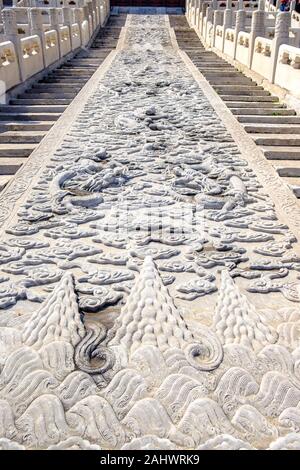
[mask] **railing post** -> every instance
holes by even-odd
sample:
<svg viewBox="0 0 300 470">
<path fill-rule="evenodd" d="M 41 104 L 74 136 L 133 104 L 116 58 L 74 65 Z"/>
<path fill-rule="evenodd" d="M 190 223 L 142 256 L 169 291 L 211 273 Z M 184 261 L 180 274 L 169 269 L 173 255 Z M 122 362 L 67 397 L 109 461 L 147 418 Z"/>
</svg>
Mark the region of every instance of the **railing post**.
<svg viewBox="0 0 300 470">
<path fill-rule="evenodd" d="M 91 18 L 92 25 L 92 29 L 91 34 L 92 35 L 95 29 L 95 26 L 93 14 L 93 6 L 92 1 L 88 1 L 87 3 L 88 13 Z"/>
<path fill-rule="evenodd" d="M 222 52 L 224 52 L 224 48 L 226 35 L 226 29 L 231 28 L 232 26 L 232 20 L 233 16 L 232 7 L 232 0 L 227 0 L 226 5 L 226 7 L 224 15 L 223 29 L 222 48 Z"/>
<path fill-rule="evenodd" d="M 46 67 L 45 56 L 45 45 L 46 47 L 45 38 L 43 25 L 43 21 L 42 10 L 38 8 L 30 8 L 30 16 L 29 14 L 30 22 L 30 34 L 33 35 L 38 35 L 41 41 L 42 55 L 43 64 L 44 68 Z"/>
<path fill-rule="evenodd" d="M 192 22 L 194 26 L 195 27 L 199 26 L 199 21 L 201 9 L 202 0 L 195 0 L 194 5 L 194 11 L 193 15 Z"/>
<path fill-rule="evenodd" d="M 206 24 L 204 34 L 204 39 L 205 43 L 207 41 L 208 31 L 208 22 L 213 23 L 213 18 L 214 12 L 217 8 L 217 0 L 212 0 L 211 4 L 208 7 L 206 11 Z"/>
<path fill-rule="evenodd" d="M 201 0 L 197 0 L 196 5 L 195 3 L 194 20 L 194 27 L 198 29 L 199 31 L 200 16 L 201 6 L 200 8 L 201 2 Z"/>
<path fill-rule="evenodd" d="M 237 10 L 236 14 L 235 31 L 234 57 L 233 57 L 235 60 L 236 56 L 238 41 L 238 33 L 245 30 L 246 16 L 246 12 L 244 8 L 243 0 L 239 0 L 238 12 Z"/>
<path fill-rule="evenodd" d="M 199 30 L 201 37 L 203 34 L 204 19 L 205 17 L 208 4 L 207 2 L 203 1 L 202 1 L 200 5 L 199 23 Z"/>
<path fill-rule="evenodd" d="M 83 13 L 81 9 L 82 8 L 74 8 L 74 19 L 76 24 L 77 22 L 79 29 L 80 37 L 80 41 L 81 45 L 83 45 L 82 34 L 81 26 L 83 21 Z"/>
<path fill-rule="evenodd" d="M 232 26 L 232 20 L 233 16 L 232 7 L 232 0 L 227 0 L 226 4 L 226 8 L 224 14 L 224 22 L 223 24 L 224 28 L 231 28 Z"/>
<path fill-rule="evenodd" d="M 69 7 L 64 7 L 62 8 L 63 20 L 63 25 L 66 26 L 70 27 L 71 26 L 73 21 L 71 8 Z"/>
<path fill-rule="evenodd" d="M 264 37 L 266 28 L 265 27 L 265 19 L 264 0 L 259 0 L 259 5 L 258 10 L 253 12 L 252 16 L 251 29 L 249 37 L 249 46 L 248 67 L 251 69 L 253 58 L 255 42 L 256 37 Z"/>
<path fill-rule="evenodd" d="M 90 38 L 92 35 L 92 33 L 90 25 L 89 14 L 89 10 L 87 5 L 83 5 L 85 6 L 82 6 L 83 15 L 85 20 L 87 20 L 88 23 L 89 33 Z"/>
<path fill-rule="evenodd" d="M 61 49 L 60 38 L 59 21 L 58 12 L 57 8 L 49 8 L 49 18 L 50 28 L 56 31 L 57 33 L 58 49 L 60 59 L 62 56 Z"/>
<path fill-rule="evenodd" d="M 106 19 L 105 6 L 105 2 L 104 4 L 103 0 L 100 0 L 99 4 L 100 14 L 100 26 L 102 27 L 104 24 Z"/>
<path fill-rule="evenodd" d="M 107 17 L 109 13 L 110 6 L 109 4 L 109 0 L 104 0 L 104 6 L 105 22 L 107 18 Z"/>
<path fill-rule="evenodd" d="M 92 8 L 95 14 L 95 23 L 94 28 L 96 29 L 98 25 L 99 22 L 98 17 L 97 4 L 96 0 L 92 0 Z"/>
<path fill-rule="evenodd" d="M 217 10 L 214 12 L 213 29 L 212 40 L 212 44 L 213 48 L 215 46 L 216 38 L 216 32 L 217 26 L 219 26 L 223 24 L 223 11 L 219 10 Z"/>
<path fill-rule="evenodd" d="M 18 35 L 18 31 L 16 17 L 16 12 L 11 8 L 5 9 L 4 8 L 1 13 L 2 15 L 4 34 L 5 40 L 11 41 L 14 45 L 16 53 L 16 60 L 18 61 L 19 69 L 19 77 L 22 82 L 25 78 L 23 64 L 23 52 L 19 36 Z"/>
<path fill-rule="evenodd" d="M 291 23 L 291 16 L 290 12 L 278 12 L 276 16 L 275 25 L 275 34 L 274 38 L 272 42 L 271 57 L 272 61 L 271 64 L 270 77 L 269 79 L 271 83 L 274 83 L 275 79 L 276 70 L 279 48 L 282 44 L 289 44 L 289 30 Z"/>
</svg>

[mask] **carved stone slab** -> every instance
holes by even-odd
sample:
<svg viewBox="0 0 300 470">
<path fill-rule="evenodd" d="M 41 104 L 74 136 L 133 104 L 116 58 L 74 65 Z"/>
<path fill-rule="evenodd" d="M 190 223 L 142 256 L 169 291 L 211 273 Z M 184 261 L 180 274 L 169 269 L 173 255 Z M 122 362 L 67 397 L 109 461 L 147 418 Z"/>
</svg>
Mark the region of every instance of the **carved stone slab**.
<svg viewBox="0 0 300 470">
<path fill-rule="evenodd" d="M 169 26 L 164 16 L 129 16 L 122 49 L 117 52 L 105 75 L 87 85 L 84 104 L 41 161 L 38 171 L 36 153 L 1 199 L 2 220 L 11 213 L 3 226 L 0 248 L 0 448 L 5 449 L 291 449 L 300 448 L 300 295 L 299 284 L 300 258 L 296 236 L 289 231 L 289 222 L 278 214 L 273 200 L 241 154 L 236 143 L 172 43 Z"/>
</svg>

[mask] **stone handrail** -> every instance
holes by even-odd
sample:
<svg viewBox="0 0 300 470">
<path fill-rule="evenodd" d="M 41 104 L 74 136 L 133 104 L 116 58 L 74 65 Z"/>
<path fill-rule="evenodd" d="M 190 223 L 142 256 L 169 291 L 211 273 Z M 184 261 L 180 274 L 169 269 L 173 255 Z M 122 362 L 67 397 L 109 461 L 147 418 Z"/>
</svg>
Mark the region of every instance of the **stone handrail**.
<svg viewBox="0 0 300 470">
<path fill-rule="evenodd" d="M 6 89 L 16 86 L 20 82 L 20 78 L 18 62 L 14 45 L 11 41 L 7 41 L 0 44 L 0 53 L 1 57 L 0 68 L 0 74 L 1 78 L 6 85 Z"/>
<path fill-rule="evenodd" d="M 291 21 L 292 27 L 300 27 L 300 14 L 299 14 L 295 11 L 292 12 L 292 17 Z"/>
<path fill-rule="evenodd" d="M 238 9 L 233 8 L 230 0 L 227 0 L 225 10 L 219 6 L 219 1 L 192 0 L 194 2 L 187 2 L 187 10 L 186 14 L 189 22 L 196 31 L 206 46 L 211 47 L 218 53 L 252 71 L 272 84 L 280 85 L 292 95 L 300 97 L 300 16 L 294 11 L 282 12 L 278 10 L 278 6 L 272 9 L 273 3 L 260 0 L 258 8 L 251 11 L 244 9 L 245 2 L 239 0 Z M 207 25 L 210 21 L 209 35 Z M 294 9 L 294 4 L 290 7 Z M 201 17 L 201 22 L 197 16 Z"/>
<path fill-rule="evenodd" d="M 110 9 L 109 0 L 93 0 L 86 2 L 85 6 L 79 7 L 75 6 L 58 8 L 38 8 L 22 7 L 10 8 L 4 8 L 1 12 L 3 21 L 0 48 L 1 55 L 0 72 L 0 79 L 1 89 L 7 91 L 46 69 L 81 47 L 86 47 L 96 30 L 104 25 L 109 15 Z M 82 2 L 77 1 L 77 5 Z"/>
<path fill-rule="evenodd" d="M 56 30 L 51 30 L 46 32 L 45 33 L 45 63 L 46 67 L 50 65 L 59 59 L 59 58 L 58 35 Z"/>
<path fill-rule="evenodd" d="M 279 54 L 279 63 L 286 64 L 296 69 L 300 69 L 300 49 L 295 47 L 283 45 L 280 47 Z"/>
<path fill-rule="evenodd" d="M 23 79 L 25 80 L 31 76 L 41 71 L 44 67 L 41 41 L 38 35 L 35 35 L 24 38 L 21 38 L 20 42 L 22 54 L 19 58 L 19 66 L 20 64 L 22 69 L 23 75 Z"/>
<path fill-rule="evenodd" d="M 300 89 L 299 85 L 300 81 L 300 49 L 292 46 L 288 46 L 284 44 L 279 47 L 278 61 L 276 69 L 275 79 L 275 83 L 284 88 L 292 91 L 293 96 L 300 99 Z"/>
</svg>

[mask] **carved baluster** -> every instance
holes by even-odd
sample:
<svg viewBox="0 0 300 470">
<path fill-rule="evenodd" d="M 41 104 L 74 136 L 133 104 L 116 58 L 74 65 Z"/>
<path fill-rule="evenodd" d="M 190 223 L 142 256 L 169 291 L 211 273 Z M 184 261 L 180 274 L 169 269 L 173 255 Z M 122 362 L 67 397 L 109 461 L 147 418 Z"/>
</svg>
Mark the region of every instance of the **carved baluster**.
<svg viewBox="0 0 300 470">
<path fill-rule="evenodd" d="M 249 48 L 248 63 L 248 67 L 251 68 L 252 64 L 254 51 L 255 41 L 257 37 L 264 37 L 266 32 L 265 19 L 264 0 L 260 0 L 259 3 L 258 10 L 253 12 L 252 16 L 251 29 L 249 39 Z"/>
<path fill-rule="evenodd" d="M 99 4 L 100 16 L 100 25 L 101 27 L 104 26 L 106 18 L 105 7 L 105 2 L 102 0 L 100 0 Z"/>
<path fill-rule="evenodd" d="M 204 19 L 206 15 L 206 11 L 208 6 L 208 3 L 206 2 L 202 2 L 200 7 L 199 22 L 199 31 L 200 35 L 203 35 L 204 33 Z"/>
<path fill-rule="evenodd" d="M 36 35 L 40 38 L 42 51 L 42 57 L 44 68 L 46 67 L 45 54 L 45 48 L 46 44 L 43 25 L 43 21 L 42 10 L 38 8 L 31 8 L 30 11 L 30 17 L 29 15 L 30 21 L 30 29 L 31 35 Z"/>
<path fill-rule="evenodd" d="M 16 12 L 11 8 L 9 9 L 3 9 L 1 13 L 2 15 L 3 27 L 5 40 L 10 41 L 14 44 L 18 62 L 19 68 L 19 77 L 22 82 L 25 76 L 23 65 L 23 52 L 19 36 L 18 35 L 18 31 L 16 17 Z"/>
<path fill-rule="evenodd" d="M 246 12 L 244 8 L 243 0 L 239 0 L 238 11 L 236 12 L 235 31 L 235 36 L 234 55 L 234 59 L 236 58 L 236 54 L 238 42 L 238 36 L 241 31 L 245 31 L 246 17 Z"/>
<path fill-rule="evenodd" d="M 213 23 L 213 18 L 214 12 L 217 8 L 217 0 L 213 0 L 209 6 L 208 7 L 206 13 L 206 25 L 204 33 L 204 38 L 205 42 L 208 42 L 209 40 L 208 33 L 209 35 L 208 27 L 208 23 Z"/>
<path fill-rule="evenodd" d="M 51 29 L 56 31 L 57 35 L 58 49 L 59 53 L 59 57 L 61 57 L 62 56 L 61 51 L 60 37 L 59 20 L 58 13 L 58 9 L 54 8 L 50 8 L 49 11 L 49 19 L 50 27 Z"/>
<path fill-rule="evenodd" d="M 81 27 L 83 20 L 83 14 L 81 9 L 79 8 L 74 8 L 74 22 L 79 25 L 78 26 L 80 37 L 81 46 L 83 44 L 82 39 L 82 32 Z"/>
<path fill-rule="evenodd" d="M 271 57 L 271 66 L 269 79 L 271 83 L 274 83 L 275 78 L 277 61 L 279 52 L 279 47 L 283 44 L 289 44 L 289 30 L 291 23 L 291 16 L 290 12 L 279 12 L 276 17 L 275 28 L 275 34 L 274 38 L 272 42 Z"/>
<path fill-rule="evenodd" d="M 213 30 L 212 39 L 213 43 L 212 45 L 214 48 L 216 39 L 216 34 L 217 26 L 219 26 L 223 24 L 223 11 L 219 10 L 216 10 L 214 13 L 214 17 Z"/>
<path fill-rule="evenodd" d="M 226 4 L 226 8 L 224 14 L 223 29 L 222 48 L 222 53 L 224 50 L 225 41 L 226 35 L 226 29 L 230 28 L 232 27 L 233 15 L 232 4 L 232 0 L 227 0 Z"/>
<path fill-rule="evenodd" d="M 88 13 L 91 20 L 91 35 L 92 35 L 95 29 L 95 24 L 93 14 L 93 6 L 92 1 L 89 1 L 87 4 Z"/>
</svg>

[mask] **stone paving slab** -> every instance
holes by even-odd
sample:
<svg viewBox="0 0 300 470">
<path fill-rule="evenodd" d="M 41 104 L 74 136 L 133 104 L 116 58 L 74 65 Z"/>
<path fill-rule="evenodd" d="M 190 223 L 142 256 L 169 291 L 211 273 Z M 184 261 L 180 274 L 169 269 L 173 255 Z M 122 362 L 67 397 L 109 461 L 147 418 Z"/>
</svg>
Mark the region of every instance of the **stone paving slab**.
<svg viewBox="0 0 300 470">
<path fill-rule="evenodd" d="M 246 150 L 238 148 L 236 131 L 222 109 L 215 111 L 210 89 L 195 73 L 174 43 L 166 16 L 129 15 L 120 47 L 95 74 L 37 148 L 1 197 L 0 295 L 0 446 L 4 448 L 35 449 L 259 449 L 300 448 L 299 424 L 300 420 L 299 329 L 299 282 L 300 258 L 296 236 L 289 228 L 296 221 L 277 210 L 278 202 L 269 188 L 262 185 Z"/>
</svg>

